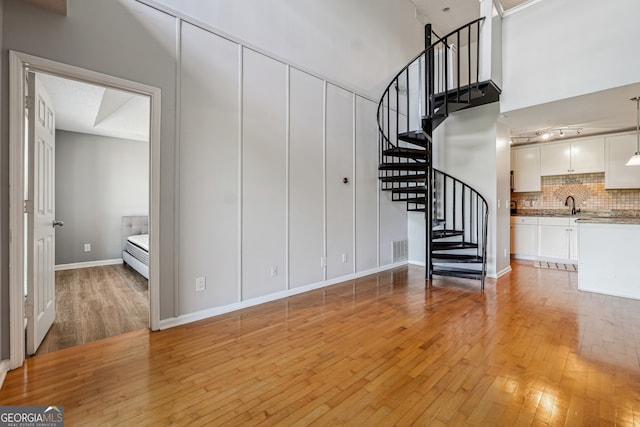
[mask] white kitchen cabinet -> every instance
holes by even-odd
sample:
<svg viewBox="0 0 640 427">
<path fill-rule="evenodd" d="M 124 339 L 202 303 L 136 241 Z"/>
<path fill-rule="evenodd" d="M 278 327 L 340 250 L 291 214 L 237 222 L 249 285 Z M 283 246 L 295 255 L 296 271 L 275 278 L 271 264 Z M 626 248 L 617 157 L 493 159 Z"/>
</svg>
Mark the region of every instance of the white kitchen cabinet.
<svg viewBox="0 0 640 427">
<path fill-rule="evenodd" d="M 604 155 L 605 151 L 604 144 L 604 138 L 600 137 L 598 138 L 581 139 L 568 142 L 556 143 L 551 143 L 540 147 L 540 175 L 544 176 L 589 173 L 604 172 L 605 168 Z"/>
<path fill-rule="evenodd" d="M 511 219 L 511 253 L 515 258 L 532 259 L 536 258 L 538 250 L 538 218 L 534 217 L 513 216 Z"/>
<path fill-rule="evenodd" d="M 577 261 L 577 232 L 575 218 L 547 217 L 539 218 L 538 233 L 538 255 L 541 260 L 552 261 L 556 260 L 564 262 L 573 261 Z"/>
<path fill-rule="evenodd" d="M 637 148 L 636 132 L 633 133 L 613 136 L 605 138 L 605 189 L 635 189 L 640 188 L 640 166 L 624 166 L 630 157 L 636 152 Z"/>
<path fill-rule="evenodd" d="M 570 220 L 569 233 L 569 259 L 577 264 L 578 258 L 578 232 L 576 220 L 575 218 Z"/>
<path fill-rule="evenodd" d="M 541 191 L 540 167 L 540 146 L 531 147 L 513 148 L 512 152 L 513 188 L 513 192 L 537 192 Z"/>
</svg>

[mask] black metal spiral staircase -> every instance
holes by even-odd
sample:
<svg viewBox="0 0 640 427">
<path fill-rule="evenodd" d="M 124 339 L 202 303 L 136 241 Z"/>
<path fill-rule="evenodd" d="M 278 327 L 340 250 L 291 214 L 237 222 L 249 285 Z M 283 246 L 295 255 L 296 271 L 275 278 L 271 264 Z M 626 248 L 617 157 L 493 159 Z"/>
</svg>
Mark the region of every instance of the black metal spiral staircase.
<svg viewBox="0 0 640 427">
<path fill-rule="evenodd" d="M 382 190 L 391 192 L 392 200 L 406 203 L 408 211 L 425 212 L 426 236 L 426 278 L 431 279 L 433 275 L 460 277 L 480 280 L 482 290 L 485 282 L 487 259 L 488 206 L 484 197 L 470 186 L 444 172 L 434 169 L 432 163 L 433 131 L 453 112 L 497 101 L 501 90 L 491 81 L 479 82 L 480 30 L 484 18 L 480 18 L 432 42 L 431 25 L 425 27 L 425 49 L 400 71 L 388 85 L 378 105 L 379 151 L 379 175 Z"/>
</svg>

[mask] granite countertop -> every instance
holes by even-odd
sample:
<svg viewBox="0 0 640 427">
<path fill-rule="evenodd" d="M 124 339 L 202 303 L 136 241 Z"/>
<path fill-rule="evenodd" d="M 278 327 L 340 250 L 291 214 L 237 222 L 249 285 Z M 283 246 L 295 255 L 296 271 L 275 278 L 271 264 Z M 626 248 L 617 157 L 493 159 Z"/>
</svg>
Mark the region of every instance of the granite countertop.
<svg viewBox="0 0 640 427">
<path fill-rule="evenodd" d="M 596 211 L 589 211 L 579 212 L 575 215 L 571 215 L 569 210 L 547 209 L 526 209 L 518 211 L 510 216 L 548 217 L 559 217 L 576 218 L 577 222 L 586 223 L 609 224 L 640 224 L 640 211 L 636 210 L 618 210 Z"/>
<path fill-rule="evenodd" d="M 578 218 L 580 221 L 585 220 L 593 220 L 593 222 L 607 222 L 602 220 L 616 221 L 619 223 L 624 223 L 621 221 L 631 221 L 630 223 L 640 222 L 640 211 L 636 210 L 611 210 L 589 211 L 579 212 L 572 216 L 569 209 L 522 209 L 511 215 L 512 216 L 546 217 L 563 217 Z"/>
<path fill-rule="evenodd" d="M 636 224 L 640 225 L 640 217 L 582 217 L 584 218 L 579 218 L 575 221 L 582 223 L 607 224 Z"/>
</svg>

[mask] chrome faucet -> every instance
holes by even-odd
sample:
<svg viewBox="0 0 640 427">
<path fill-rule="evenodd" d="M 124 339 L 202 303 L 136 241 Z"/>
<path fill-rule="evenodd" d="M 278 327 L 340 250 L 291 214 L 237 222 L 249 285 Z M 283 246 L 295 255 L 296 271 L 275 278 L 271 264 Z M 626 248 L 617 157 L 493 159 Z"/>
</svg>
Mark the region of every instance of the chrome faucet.
<svg viewBox="0 0 640 427">
<path fill-rule="evenodd" d="M 572 202 L 571 215 L 574 215 L 581 210 L 577 209 L 579 210 L 576 210 L 575 205 L 575 200 L 573 196 L 569 195 L 566 199 L 564 204 L 565 206 L 569 206 L 569 200 L 570 198 Z"/>
</svg>

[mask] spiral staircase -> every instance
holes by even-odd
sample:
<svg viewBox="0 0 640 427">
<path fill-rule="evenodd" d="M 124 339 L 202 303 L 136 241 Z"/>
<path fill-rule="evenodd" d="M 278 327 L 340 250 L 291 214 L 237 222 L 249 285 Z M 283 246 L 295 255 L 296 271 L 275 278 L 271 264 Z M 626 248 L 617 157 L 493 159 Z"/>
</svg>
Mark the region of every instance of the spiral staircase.
<svg viewBox="0 0 640 427">
<path fill-rule="evenodd" d="M 378 105 L 377 115 L 379 135 L 379 175 L 382 190 L 390 192 L 393 201 L 405 203 L 408 211 L 425 212 L 425 251 L 426 279 L 431 279 L 433 275 L 448 276 L 479 280 L 484 290 L 487 264 L 488 205 L 484 197 L 472 187 L 445 172 L 432 168 L 433 132 L 451 113 L 498 101 L 501 90 L 491 81 L 479 81 L 480 69 L 480 29 L 485 18 L 479 18 L 442 37 L 433 34 L 430 25 L 425 26 L 425 48 L 394 77 L 385 90 Z"/>
</svg>

